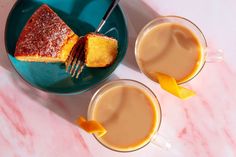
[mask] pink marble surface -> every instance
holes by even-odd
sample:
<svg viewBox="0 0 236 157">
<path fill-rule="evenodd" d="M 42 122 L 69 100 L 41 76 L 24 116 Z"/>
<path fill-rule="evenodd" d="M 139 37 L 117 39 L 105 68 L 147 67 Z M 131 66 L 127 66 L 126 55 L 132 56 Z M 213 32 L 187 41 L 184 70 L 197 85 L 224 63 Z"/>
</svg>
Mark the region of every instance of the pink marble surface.
<svg viewBox="0 0 236 157">
<path fill-rule="evenodd" d="M 11 67 L 9 62 L 6 57 L 4 43 L 4 31 L 5 21 L 8 13 L 15 0 L 0 0 L 0 93 L 0 157 L 71 157 L 75 156 L 84 157 L 118 157 L 122 156 L 137 157 L 154 157 L 158 156 L 167 157 L 236 157 L 236 82 L 236 19 L 236 12 L 235 8 L 236 4 L 235 0 L 200 0 L 196 1 L 180 0 L 133 0 L 125 1 L 121 0 L 121 3 L 127 15 L 129 25 L 130 39 L 127 55 L 124 61 L 117 69 L 110 80 L 120 78 L 129 78 L 141 81 L 150 87 L 157 95 L 161 104 L 163 115 L 163 120 L 159 133 L 164 137 L 172 144 L 172 148 L 168 151 L 150 144 L 141 150 L 130 153 L 119 153 L 108 150 L 100 145 L 93 137 L 87 134 L 73 124 L 73 120 L 80 115 L 85 115 L 89 101 L 96 89 L 94 89 L 81 95 L 69 96 L 58 96 L 45 93 L 31 87 L 21 80 Z M 197 92 L 197 96 L 187 101 L 181 101 L 160 89 L 159 85 L 152 82 L 142 75 L 139 71 L 134 59 L 134 43 L 138 32 L 148 21 L 160 15 L 168 15 L 171 14 L 183 16 L 193 21 L 200 27 L 206 36 L 211 48 L 221 48 L 225 53 L 225 62 L 219 63 L 211 63 L 207 64 L 199 75 L 193 80 L 185 85 L 193 89 Z"/>
</svg>

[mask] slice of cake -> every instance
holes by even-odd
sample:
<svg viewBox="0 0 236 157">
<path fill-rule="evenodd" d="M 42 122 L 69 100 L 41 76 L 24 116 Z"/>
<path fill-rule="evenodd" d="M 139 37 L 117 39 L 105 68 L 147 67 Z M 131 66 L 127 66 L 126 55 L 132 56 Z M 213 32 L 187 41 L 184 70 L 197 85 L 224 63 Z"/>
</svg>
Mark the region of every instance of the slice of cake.
<svg viewBox="0 0 236 157">
<path fill-rule="evenodd" d="M 117 40 L 109 37 L 98 34 L 92 33 L 91 33 L 85 36 L 85 63 L 87 67 L 106 67 L 112 64 L 116 58 L 118 51 L 118 44 Z"/>
<path fill-rule="evenodd" d="M 68 56 L 72 49 L 79 39 L 79 38 L 63 21 L 54 11 L 44 4 L 37 10 L 35 12 L 30 18 L 26 24 L 22 32 L 21 33 L 17 43 L 14 56 L 18 59 L 23 61 L 38 62 L 64 62 L 67 60 Z"/>
</svg>

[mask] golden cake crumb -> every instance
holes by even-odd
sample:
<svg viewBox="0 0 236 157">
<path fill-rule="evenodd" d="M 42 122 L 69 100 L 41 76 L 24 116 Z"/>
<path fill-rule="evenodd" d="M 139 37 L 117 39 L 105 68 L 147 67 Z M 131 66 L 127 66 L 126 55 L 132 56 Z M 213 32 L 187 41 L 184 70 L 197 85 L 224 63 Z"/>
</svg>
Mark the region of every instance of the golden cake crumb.
<svg viewBox="0 0 236 157">
<path fill-rule="evenodd" d="M 106 67 L 112 64 L 116 58 L 118 51 L 118 44 L 117 40 L 109 37 L 98 34 L 93 33 L 89 33 L 91 34 L 86 35 L 85 48 L 85 63 L 87 67 Z"/>
</svg>

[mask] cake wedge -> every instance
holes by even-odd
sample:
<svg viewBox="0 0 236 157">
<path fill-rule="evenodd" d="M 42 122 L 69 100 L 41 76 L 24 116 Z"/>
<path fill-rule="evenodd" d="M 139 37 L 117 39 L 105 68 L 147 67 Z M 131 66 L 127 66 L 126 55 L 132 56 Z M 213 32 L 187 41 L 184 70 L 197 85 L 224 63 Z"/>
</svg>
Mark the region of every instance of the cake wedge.
<svg viewBox="0 0 236 157">
<path fill-rule="evenodd" d="M 44 4 L 38 8 L 30 18 L 23 29 L 16 44 L 16 47 L 14 55 L 17 59 L 22 61 L 37 62 L 65 62 L 74 46 L 78 42 L 79 38 L 72 30 L 50 7 Z"/>
</svg>

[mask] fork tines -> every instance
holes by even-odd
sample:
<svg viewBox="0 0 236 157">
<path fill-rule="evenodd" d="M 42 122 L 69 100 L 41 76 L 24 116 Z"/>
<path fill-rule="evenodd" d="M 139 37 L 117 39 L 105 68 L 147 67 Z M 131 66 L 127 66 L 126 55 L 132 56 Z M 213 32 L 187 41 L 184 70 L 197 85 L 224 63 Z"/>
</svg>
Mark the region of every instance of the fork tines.
<svg viewBox="0 0 236 157">
<path fill-rule="evenodd" d="M 66 62 L 66 71 L 69 72 L 72 77 L 74 77 L 78 78 L 81 73 L 82 72 L 85 65 L 84 60 L 85 60 L 84 47 L 84 39 L 81 38 L 79 42 L 75 45 Z"/>
</svg>

